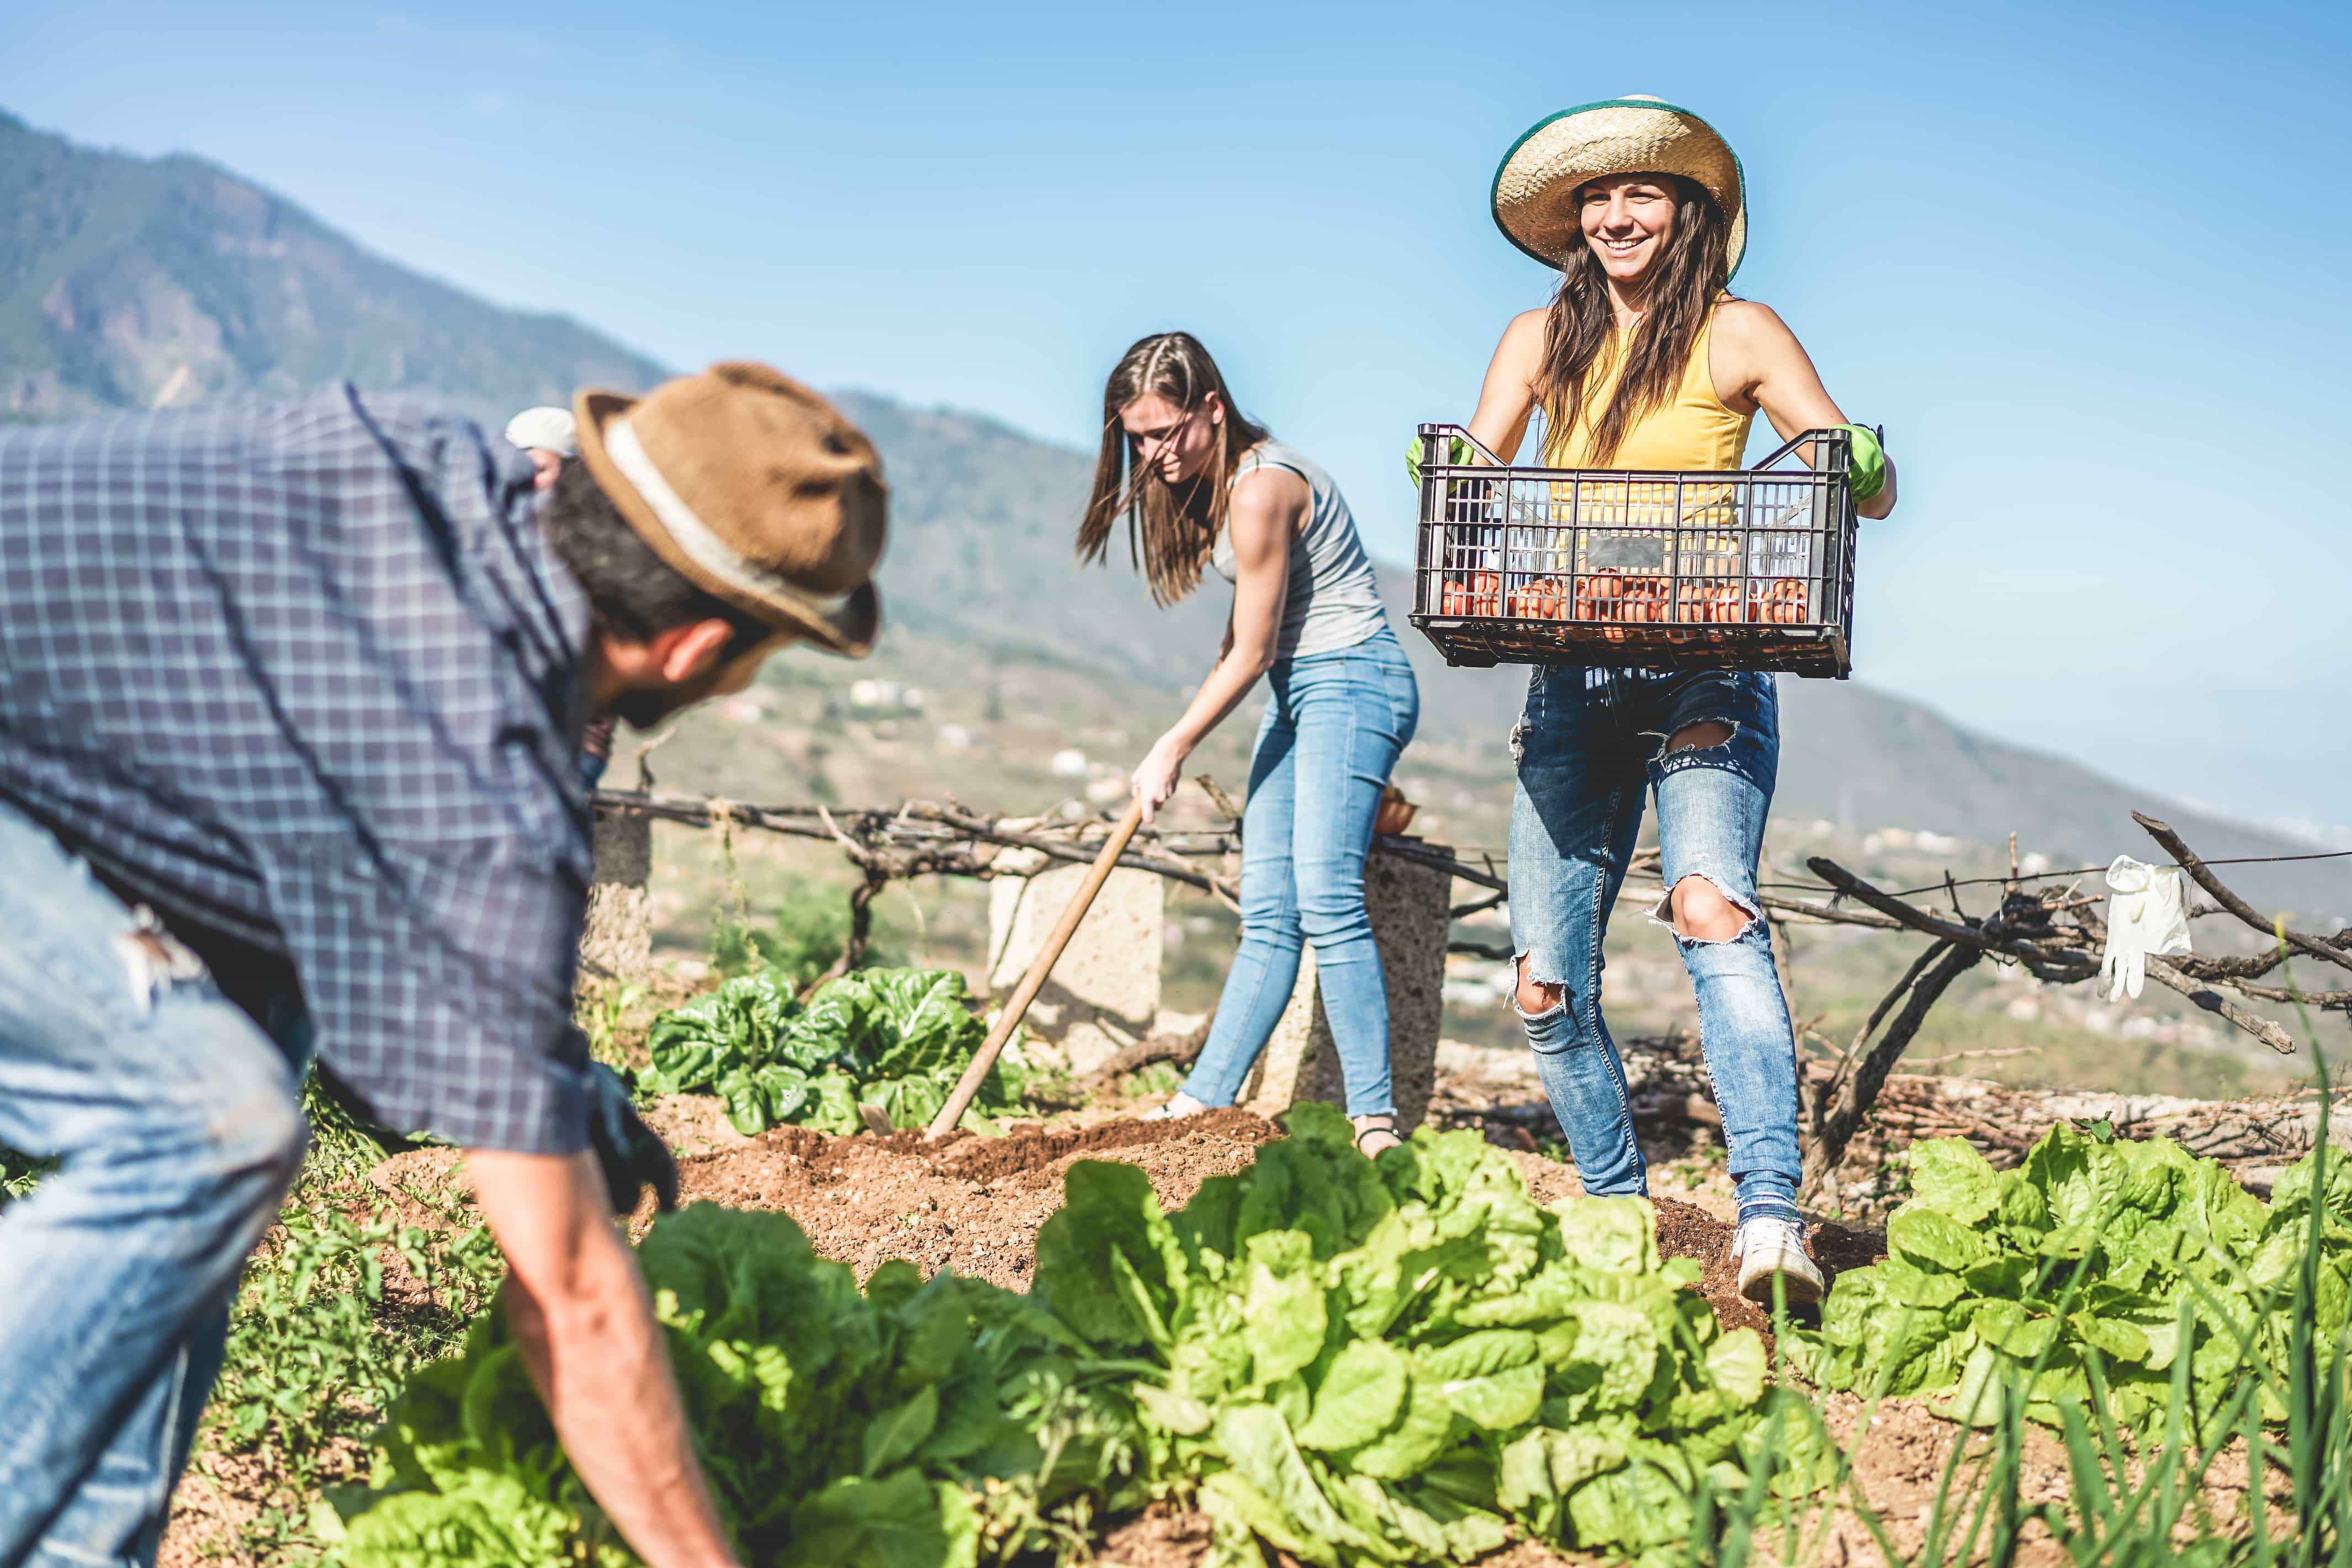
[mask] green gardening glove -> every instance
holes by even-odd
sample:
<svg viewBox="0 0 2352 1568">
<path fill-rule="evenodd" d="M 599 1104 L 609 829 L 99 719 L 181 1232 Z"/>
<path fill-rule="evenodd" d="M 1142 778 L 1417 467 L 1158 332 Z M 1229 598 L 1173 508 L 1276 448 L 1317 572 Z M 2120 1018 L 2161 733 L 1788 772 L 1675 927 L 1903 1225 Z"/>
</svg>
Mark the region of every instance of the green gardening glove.
<svg viewBox="0 0 2352 1568">
<path fill-rule="evenodd" d="M 1848 432 L 1853 437 L 1849 474 L 1851 492 L 1856 501 L 1867 501 L 1884 490 L 1886 476 L 1886 461 L 1878 433 L 1867 427 L 1848 424 L 1835 427 Z"/>
<path fill-rule="evenodd" d="M 1412 487 L 1418 491 L 1423 482 L 1421 465 L 1423 439 L 1416 433 L 1409 438 L 1407 457 L 1407 472 Z M 1450 437 L 1447 454 L 1448 464 L 1465 465 L 1471 461 L 1473 448 L 1470 442 L 1460 437 Z"/>
</svg>

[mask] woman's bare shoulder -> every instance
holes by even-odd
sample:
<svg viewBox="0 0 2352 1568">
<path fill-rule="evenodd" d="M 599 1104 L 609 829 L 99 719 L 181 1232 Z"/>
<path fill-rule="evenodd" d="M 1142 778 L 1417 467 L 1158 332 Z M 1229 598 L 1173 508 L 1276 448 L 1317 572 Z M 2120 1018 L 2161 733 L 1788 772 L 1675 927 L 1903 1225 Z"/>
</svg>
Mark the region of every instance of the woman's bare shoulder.
<svg viewBox="0 0 2352 1568">
<path fill-rule="evenodd" d="M 1519 312 L 1508 321 L 1495 352 L 1489 374 L 1507 365 L 1517 373 L 1516 380 L 1530 382 L 1545 356 L 1545 345 L 1549 309 L 1536 309 Z"/>
<path fill-rule="evenodd" d="M 1523 344 L 1539 346 L 1544 337 L 1550 310 L 1547 307 L 1528 310 L 1516 314 L 1507 325 L 1502 340 L 1503 346 Z"/>
<path fill-rule="evenodd" d="M 1245 527 L 1254 522 L 1278 525 L 1282 520 L 1303 513 L 1312 502 L 1312 490 L 1307 481 L 1292 468 L 1275 463 L 1260 463 L 1242 473 L 1234 482 L 1230 494 L 1230 515 L 1235 523 Z"/>
<path fill-rule="evenodd" d="M 1741 299 L 1726 299 L 1719 302 L 1715 310 L 1715 330 L 1718 334 L 1727 335 L 1739 342 L 1759 344 L 1777 339 L 1787 339 L 1793 335 L 1782 319 L 1769 306 L 1759 301 Z"/>
<path fill-rule="evenodd" d="M 1804 359 L 1804 351 L 1789 327 L 1770 307 L 1754 300 L 1725 300 L 1716 309 L 1710 366 L 1718 395 L 1729 406 L 1743 413 L 1754 411 L 1750 405 L 1756 388 L 1769 378 Z"/>
</svg>

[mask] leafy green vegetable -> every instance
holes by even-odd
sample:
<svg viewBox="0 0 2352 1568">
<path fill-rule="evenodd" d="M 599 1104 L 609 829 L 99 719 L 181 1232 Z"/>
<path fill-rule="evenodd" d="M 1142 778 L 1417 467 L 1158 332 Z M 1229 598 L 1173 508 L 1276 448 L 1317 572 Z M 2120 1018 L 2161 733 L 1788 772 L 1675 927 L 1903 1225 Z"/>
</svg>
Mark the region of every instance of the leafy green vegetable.
<svg viewBox="0 0 2352 1568">
<path fill-rule="evenodd" d="M 1131 1389 L 1155 1487 L 1196 1498 L 1231 1541 L 1250 1534 L 1318 1566 L 1469 1560 L 1503 1545 L 1514 1523 L 1567 1545 L 1643 1553 L 1689 1535 L 1700 1477 L 1739 1485 L 1765 1392 L 1764 1347 L 1751 1330 L 1722 1333 L 1686 1260 L 1660 1261 L 1646 1201 L 1599 1198 L 1539 1211 L 1510 1161 L 1474 1134 L 1418 1131 L 1408 1144 L 1366 1162 L 1339 1110 L 1309 1102 L 1289 1113 L 1289 1138 L 1265 1146 L 1250 1170 L 1209 1180 L 1181 1212 L 1163 1215 L 1143 1173 L 1128 1165 L 1081 1162 L 1067 1173 L 1066 1206 L 1039 1234 L 1035 1292 L 1071 1333 L 1102 1353 L 1138 1357 L 1160 1371 Z"/>
<path fill-rule="evenodd" d="M 1890 1216 L 1887 1261 L 1838 1276 L 1817 1331 L 1790 1335 L 1799 1364 L 1827 1386 L 1949 1394 L 1938 1413 L 1982 1425 L 1995 1418 L 1998 1401 L 1986 1392 L 2025 1377 L 2027 1415 L 2057 1426 L 2063 1398 L 2090 1399 L 2097 1375 L 2117 1426 L 2149 1431 L 2166 1414 L 2176 1361 L 2188 1356 L 2195 1426 L 2208 1430 L 2239 1386 L 2242 1357 L 2283 1370 L 2292 1337 L 2286 1301 L 2309 1235 L 2314 1163 L 2309 1156 L 2281 1176 L 2270 1205 L 2244 1192 L 2228 1171 L 2163 1139 L 2134 1142 L 2063 1123 L 2053 1126 L 2020 1168 L 2000 1173 L 1960 1139 L 1923 1142 L 1911 1151 L 1913 1197 Z M 2332 1162 L 2322 1237 L 2317 1330 L 2330 1336 L 2344 1328 L 2352 1289 L 2352 1184 Z M 2286 1409 L 2266 1393 L 2262 1419 L 2284 1422 Z"/>
<path fill-rule="evenodd" d="M 985 1026 L 969 1008 L 963 975 L 950 970 L 869 969 L 852 973 L 829 984 L 803 1006 L 782 976 L 766 970 L 738 978 L 655 1019 L 646 1040 L 652 1064 L 635 1078 L 641 1094 L 709 1092 L 724 1099 L 731 1124 L 748 1136 L 785 1122 L 845 1135 L 862 1130 L 859 1103 L 876 1104 L 899 1127 L 924 1126 L 936 1115 L 986 1036 Z M 986 1118 L 1017 1111 L 1026 1079 L 1016 1051 L 1010 1047 L 982 1085 L 964 1125 L 986 1131 Z"/>
<path fill-rule="evenodd" d="M 1132 1507 L 1143 1498 L 1127 1474 L 1136 1435 L 1127 1401 L 1102 1392 L 1128 1373 L 1093 1358 L 1076 1336 L 1025 1298 L 943 1271 L 926 1281 L 905 1261 L 884 1264 L 861 1293 L 848 1267 L 818 1258 L 791 1218 L 702 1204 L 658 1220 L 639 1250 L 699 1452 L 723 1518 L 754 1568 L 961 1568 L 1014 1556 L 1066 1535 L 1097 1501 Z M 339 1497 L 343 1568 L 409 1568 L 428 1562 L 554 1568 L 586 1561 L 609 1568 L 634 1563 L 571 1470 L 499 1316 L 487 1312 L 474 1323 L 465 1355 L 426 1367 L 409 1382 L 377 1436 L 383 1456 L 373 1489 Z"/>
<path fill-rule="evenodd" d="M 29 1194 L 43 1176 L 54 1168 L 54 1162 L 38 1160 L 17 1152 L 5 1145 L 0 1145 L 0 1206 Z"/>
</svg>

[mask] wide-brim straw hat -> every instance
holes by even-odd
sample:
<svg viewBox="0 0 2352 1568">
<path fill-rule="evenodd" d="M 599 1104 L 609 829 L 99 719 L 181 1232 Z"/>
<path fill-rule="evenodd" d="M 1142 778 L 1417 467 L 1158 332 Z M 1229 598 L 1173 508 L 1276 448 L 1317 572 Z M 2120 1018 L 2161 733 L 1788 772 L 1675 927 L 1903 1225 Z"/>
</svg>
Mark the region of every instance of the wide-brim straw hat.
<svg viewBox="0 0 2352 1568">
<path fill-rule="evenodd" d="M 818 394 L 764 364 L 739 361 L 665 383 L 643 398 L 586 389 L 574 397 L 581 459 L 634 530 L 672 567 L 714 596 L 778 629 L 836 652 L 860 657 L 870 650 L 880 626 L 879 598 L 871 578 L 884 551 L 887 500 L 877 453 L 866 435 Z"/>
<path fill-rule="evenodd" d="M 1744 254 L 1747 229 L 1742 167 L 1727 142 L 1705 121 L 1692 111 L 1647 95 L 1632 95 L 1577 106 L 1544 118 L 1517 139 L 1498 165 L 1490 198 L 1496 223 L 1517 248 L 1552 268 L 1561 268 L 1583 243 L 1577 194 L 1584 184 L 1603 176 L 1648 173 L 1680 174 L 1710 193 L 1728 222 L 1727 270 L 1736 274 Z"/>
</svg>

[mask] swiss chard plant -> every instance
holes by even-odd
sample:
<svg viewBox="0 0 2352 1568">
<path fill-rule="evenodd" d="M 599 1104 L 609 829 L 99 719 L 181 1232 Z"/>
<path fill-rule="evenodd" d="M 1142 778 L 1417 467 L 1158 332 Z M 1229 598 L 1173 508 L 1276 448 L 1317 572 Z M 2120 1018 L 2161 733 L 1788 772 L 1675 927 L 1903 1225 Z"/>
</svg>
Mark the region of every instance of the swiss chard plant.
<svg viewBox="0 0 2352 1568">
<path fill-rule="evenodd" d="M 2090 1401 L 2104 1384 L 2103 1405 L 2118 1426 L 2150 1431 L 2164 1419 L 2185 1357 L 2195 1430 L 2209 1430 L 2242 1382 L 2245 1363 L 2284 1369 L 2291 1343 L 2290 1297 L 2320 1209 L 2316 1331 L 2331 1338 L 2345 1328 L 2352 1279 L 2352 1176 L 2340 1158 L 2328 1165 L 2327 1192 L 2315 1194 L 2311 1157 L 2283 1173 L 2267 1205 L 2245 1192 L 2227 1170 L 2166 1140 L 2119 1140 L 2057 1124 L 2017 1169 L 1998 1173 L 1963 1140 L 1924 1141 L 1910 1151 L 1912 1195 L 1889 1219 L 1887 1260 L 1838 1276 L 1817 1331 L 1790 1336 L 1799 1364 L 1827 1386 L 1948 1395 L 1937 1409 L 1958 1420 L 1989 1421 L 1999 1402 L 1986 1391 L 2024 1379 L 2029 1416 L 2055 1426 L 2063 1400 Z M 2284 1422 L 2289 1412 L 2267 1393 L 2261 1419 Z"/>
<path fill-rule="evenodd" d="M 651 1065 L 635 1075 L 639 1093 L 712 1092 L 726 1100 L 730 1122 L 747 1136 L 792 1122 L 842 1135 L 861 1130 L 860 1103 L 876 1104 L 898 1127 L 923 1126 L 937 1113 L 985 1037 L 985 1025 L 971 1011 L 964 977 L 951 970 L 879 968 L 854 972 L 827 984 L 803 1005 L 783 978 L 770 969 L 738 978 L 655 1019 L 646 1040 Z M 1008 1047 L 974 1098 L 967 1125 L 984 1131 L 986 1119 L 1019 1110 L 1024 1075 L 1016 1051 Z"/>
<path fill-rule="evenodd" d="M 5 1145 L 0 1145 L 0 1208 L 16 1199 L 29 1194 L 45 1174 L 53 1168 L 53 1163 L 21 1154 Z"/>
<path fill-rule="evenodd" d="M 1164 1215 L 1142 1173 L 1128 1165 L 1082 1162 L 1067 1173 L 1066 1206 L 1040 1233 L 1035 1290 L 1070 1330 L 1102 1354 L 1139 1358 L 1156 1371 L 1132 1386 L 1158 1489 L 1196 1501 L 1216 1518 L 1231 1561 L 1256 1561 L 1253 1536 L 1316 1565 L 1473 1560 L 1523 1530 L 1551 1542 L 1634 1555 L 1661 1551 L 1689 1532 L 1700 1478 L 1736 1485 L 1765 1399 L 1766 1352 L 1753 1331 L 1721 1331 L 1687 1260 L 1660 1261 L 1648 1203 L 1610 1197 L 1539 1210 L 1510 1161 L 1474 1134 L 1422 1132 L 1370 1163 L 1356 1152 L 1344 1117 L 1311 1102 L 1290 1112 L 1288 1139 L 1266 1145 L 1248 1171 L 1208 1180 L 1182 1211 Z"/>
<path fill-rule="evenodd" d="M 1128 1377 L 1024 1297 L 943 1271 L 927 1281 L 906 1261 L 884 1264 L 861 1292 L 848 1266 L 815 1257 L 800 1227 L 784 1215 L 696 1205 L 656 1222 L 637 1254 L 666 1332 L 689 1425 L 723 1521 L 753 1568 L 971 1568 L 1077 1542 L 1094 1507 L 1137 1501 L 1131 1407 L 1102 1391 Z M 383 1455 L 373 1487 L 339 1491 L 336 1560 L 346 1568 L 405 1568 L 430 1562 L 488 1568 L 621 1568 L 635 1562 L 567 1463 L 501 1317 L 492 1311 L 475 1322 L 465 1354 L 425 1368 L 408 1383 L 377 1436 Z"/>
</svg>

